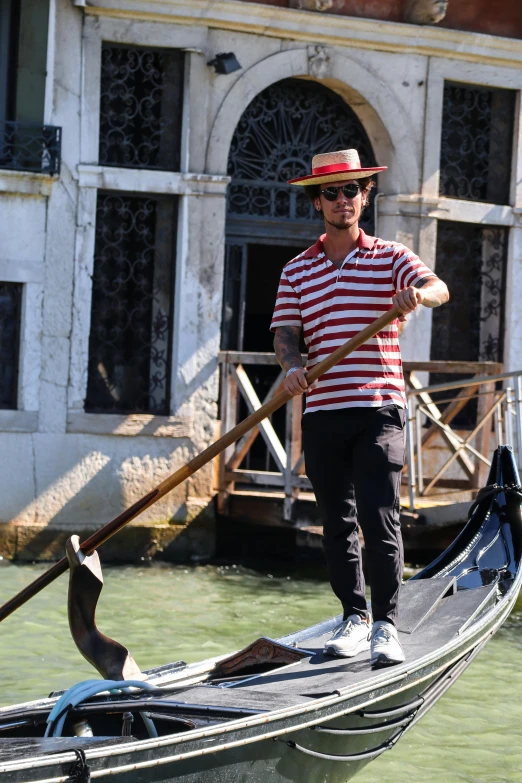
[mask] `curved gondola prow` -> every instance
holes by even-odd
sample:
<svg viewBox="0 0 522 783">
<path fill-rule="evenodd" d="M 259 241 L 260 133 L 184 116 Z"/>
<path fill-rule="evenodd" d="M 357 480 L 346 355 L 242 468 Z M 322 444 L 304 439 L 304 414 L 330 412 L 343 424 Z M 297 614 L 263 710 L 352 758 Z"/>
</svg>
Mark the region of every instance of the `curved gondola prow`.
<svg viewBox="0 0 522 783">
<path fill-rule="evenodd" d="M 502 445 L 495 450 L 486 486 L 480 492 L 470 508 L 467 524 L 451 545 L 435 560 L 412 578 L 423 579 L 455 574 L 459 588 L 469 588 L 513 579 L 521 564 L 522 552 L 522 524 L 520 480 L 511 445 Z"/>
</svg>

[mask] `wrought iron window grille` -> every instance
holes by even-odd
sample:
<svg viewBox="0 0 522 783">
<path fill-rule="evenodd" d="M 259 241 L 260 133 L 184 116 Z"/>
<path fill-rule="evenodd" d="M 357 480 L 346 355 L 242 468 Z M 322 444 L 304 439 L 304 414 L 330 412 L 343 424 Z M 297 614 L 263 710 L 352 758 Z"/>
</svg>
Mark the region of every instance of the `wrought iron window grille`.
<svg viewBox="0 0 522 783">
<path fill-rule="evenodd" d="M 19 343 L 21 312 L 22 293 L 23 287 L 21 283 L 0 282 L 0 409 L 17 409 L 17 401 L 18 369 L 19 357 Z"/>
<path fill-rule="evenodd" d="M 133 167 L 177 171 L 180 167 L 183 88 L 184 52 L 180 50 L 165 50 L 157 48 L 138 48 L 105 43 L 102 48 L 100 112 L 99 163 L 106 166 Z"/>
<path fill-rule="evenodd" d="M 452 297 L 446 305 L 433 311 L 431 360 L 489 361 L 502 362 L 503 355 L 504 308 L 508 234 L 508 228 L 439 220 L 438 225 L 436 260 L 436 270 L 452 292 Z"/>
<path fill-rule="evenodd" d="M 298 79 L 285 79 L 267 88 L 255 97 L 242 115 L 233 137 L 229 154 L 228 173 L 233 179 L 228 189 L 228 218 L 245 218 L 253 224 L 271 219 L 304 222 L 314 221 L 320 229 L 324 223 L 301 188 L 287 184 L 287 180 L 309 174 L 313 155 L 338 149 L 357 148 L 364 166 L 377 165 L 370 142 L 355 112 L 336 94 L 322 85 Z M 373 196 L 372 192 L 371 203 L 362 215 L 361 226 L 370 233 L 374 231 Z"/>
<path fill-rule="evenodd" d="M 62 128 L 48 125 L 41 126 L 18 122 L 2 121 L 0 125 L 0 169 L 26 171 L 52 175 L 60 174 L 61 158 L 61 138 Z"/>
<path fill-rule="evenodd" d="M 440 220 L 437 227 L 436 269 L 441 278 L 446 282 L 451 293 L 450 301 L 443 307 L 434 309 L 432 319 L 431 360 L 483 362 L 502 362 L 503 355 L 508 229 L 504 227 L 465 223 Z M 476 407 L 470 403 L 454 421 L 461 426 L 472 426 Z M 431 373 L 430 384 L 446 382 L 462 376 L 439 375 Z"/>
<path fill-rule="evenodd" d="M 168 415 L 170 390 L 173 292 L 175 265 L 174 251 L 177 202 L 175 198 L 100 192 L 98 196 L 91 314 L 86 411 L 104 413 L 142 413 Z"/>
<path fill-rule="evenodd" d="M 510 191 L 516 91 L 447 82 L 444 87 L 440 167 L 440 193 L 448 197 L 502 204 L 509 204 Z"/>
</svg>

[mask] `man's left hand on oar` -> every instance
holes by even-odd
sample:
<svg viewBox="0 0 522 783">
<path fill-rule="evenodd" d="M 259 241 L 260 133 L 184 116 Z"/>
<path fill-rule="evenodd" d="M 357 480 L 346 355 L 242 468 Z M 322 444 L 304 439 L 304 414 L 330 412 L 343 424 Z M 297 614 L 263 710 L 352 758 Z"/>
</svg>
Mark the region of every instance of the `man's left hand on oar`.
<svg viewBox="0 0 522 783">
<path fill-rule="evenodd" d="M 440 305 L 448 301 L 449 297 L 447 286 L 439 278 L 427 278 L 419 280 L 417 284 L 403 289 L 395 294 L 392 299 L 392 303 L 402 312 L 398 320 L 405 321 L 408 313 L 416 309 L 419 304 L 432 308 Z"/>
</svg>

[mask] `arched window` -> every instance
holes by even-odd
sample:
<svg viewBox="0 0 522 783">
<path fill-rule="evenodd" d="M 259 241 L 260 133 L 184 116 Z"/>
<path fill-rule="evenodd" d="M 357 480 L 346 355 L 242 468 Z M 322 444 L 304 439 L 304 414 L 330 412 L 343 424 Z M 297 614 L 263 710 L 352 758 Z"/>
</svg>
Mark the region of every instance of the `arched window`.
<svg viewBox="0 0 522 783">
<path fill-rule="evenodd" d="M 228 201 L 229 234 L 237 220 L 248 219 L 254 231 L 262 233 L 260 224 L 275 221 L 276 233 L 291 231 L 291 226 L 284 225 L 283 221 L 302 223 L 312 221 L 321 223 L 302 188 L 286 185 L 288 179 L 308 174 L 311 170 L 312 157 L 316 154 L 350 148 L 358 149 L 363 165 L 369 166 L 377 164 L 368 137 L 354 111 L 334 92 L 320 84 L 299 79 L 287 79 L 270 86 L 254 98 L 241 117 L 233 137 L 229 154 L 228 173 L 232 178 Z M 373 231 L 373 210 L 369 207 L 363 219 L 365 227 Z M 303 235 L 302 226 L 295 225 L 296 236 Z"/>
<path fill-rule="evenodd" d="M 334 92 L 318 83 L 301 79 L 285 79 L 270 86 L 257 95 L 244 112 L 236 128 L 230 147 L 228 173 L 232 179 L 228 191 L 227 214 L 227 236 L 222 341 L 223 349 L 256 351 L 271 350 L 271 338 L 268 329 L 281 269 L 286 262 L 315 242 L 324 229 L 324 223 L 301 188 L 287 184 L 287 180 L 310 172 L 314 154 L 356 147 L 364 167 L 376 165 L 370 141 L 354 111 Z M 369 234 L 373 232 L 373 202 L 369 204 L 360 223 Z"/>
</svg>

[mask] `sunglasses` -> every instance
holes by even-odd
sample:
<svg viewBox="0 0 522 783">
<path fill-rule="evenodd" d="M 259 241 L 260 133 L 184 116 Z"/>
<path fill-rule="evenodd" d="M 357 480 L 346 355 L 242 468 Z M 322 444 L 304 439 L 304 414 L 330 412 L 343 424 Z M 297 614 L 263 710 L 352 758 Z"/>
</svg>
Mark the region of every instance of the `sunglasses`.
<svg viewBox="0 0 522 783">
<path fill-rule="evenodd" d="M 333 202 L 337 200 L 340 190 L 346 198 L 355 198 L 360 191 L 360 185 L 356 182 L 351 182 L 343 186 L 330 186 L 320 191 L 327 201 Z"/>
</svg>

